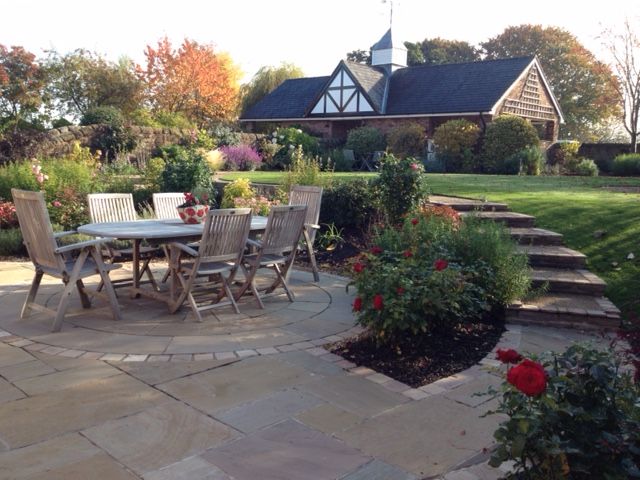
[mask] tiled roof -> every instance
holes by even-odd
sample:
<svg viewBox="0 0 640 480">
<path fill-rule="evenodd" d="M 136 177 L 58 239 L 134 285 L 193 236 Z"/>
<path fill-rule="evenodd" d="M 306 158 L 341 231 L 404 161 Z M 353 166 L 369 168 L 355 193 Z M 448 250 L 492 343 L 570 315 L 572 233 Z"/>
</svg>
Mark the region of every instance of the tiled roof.
<svg viewBox="0 0 640 480">
<path fill-rule="evenodd" d="M 405 45 L 401 42 L 396 39 L 390 27 L 390 29 L 381 37 L 381 38 L 378 42 L 371 47 L 372 50 L 382 50 L 386 49 L 397 48 L 406 49 Z"/>
<path fill-rule="evenodd" d="M 345 65 L 353 75 L 357 81 L 367 94 L 373 103 L 373 107 L 379 112 L 382 111 L 385 88 L 386 80 L 386 76 L 384 70 L 379 68 L 348 61 L 344 61 Z"/>
<path fill-rule="evenodd" d="M 269 119 L 302 118 L 311 102 L 328 81 L 329 77 L 316 77 L 293 79 L 286 80 L 272 92 L 247 110 L 241 117 L 241 119 Z"/>
<path fill-rule="evenodd" d="M 391 78 L 386 115 L 452 113 L 489 111 L 532 61 L 533 57 L 516 58 L 467 63 L 412 67 L 396 70 Z"/>
</svg>

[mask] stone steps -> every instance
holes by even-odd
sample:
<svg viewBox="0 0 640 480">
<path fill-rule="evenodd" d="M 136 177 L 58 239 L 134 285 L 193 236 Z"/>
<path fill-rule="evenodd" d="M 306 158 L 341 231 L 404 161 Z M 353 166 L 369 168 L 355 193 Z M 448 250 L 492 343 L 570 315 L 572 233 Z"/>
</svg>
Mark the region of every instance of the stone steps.
<svg viewBox="0 0 640 480">
<path fill-rule="evenodd" d="M 429 203 L 439 206 L 449 206 L 460 212 L 467 211 L 507 211 L 508 207 L 506 204 L 493 202 L 487 202 L 475 199 L 471 199 L 462 197 L 448 197 L 436 195 L 429 195 Z"/>
<path fill-rule="evenodd" d="M 547 287 L 544 294 L 535 299 L 515 303 L 506 309 L 506 320 L 511 323 L 549 325 L 560 327 L 571 327 L 585 329 L 617 329 L 620 325 L 620 311 L 603 295 L 607 284 L 596 275 L 585 269 L 586 256 L 579 252 L 563 246 L 563 236 L 558 233 L 535 227 L 535 217 L 509 211 L 503 203 L 492 209 L 492 202 L 472 201 L 455 197 L 429 196 L 438 205 L 449 205 L 463 215 L 476 215 L 480 218 L 502 222 L 509 227 L 512 238 L 518 242 L 518 250 L 527 254 L 532 267 L 531 274 L 533 288 Z"/>
<path fill-rule="evenodd" d="M 563 241 L 563 235 L 549 230 L 533 227 L 524 228 L 512 227 L 510 230 L 511 235 L 520 245 L 562 245 Z"/>
<path fill-rule="evenodd" d="M 518 245 L 517 250 L 528 255 L 530 265 L 534 267 L 545 267 L 569 269 L 584 269 L 586 265 L 586 256 L 579 252 L 563 246 L 553 245 Z"/>
<path fill-rule="evenodd" d="M 485 211 L 475 212 L 461 211 L 460 215 L 465 216 L 470 215 L 477 216 L 478 218 L 490 220 L 503 223 L 508 227 L 530 228 L 534 227 L 535 221 L 535 217 L 528 215 L 515 212 L 503 211 Z"/>
</svg>

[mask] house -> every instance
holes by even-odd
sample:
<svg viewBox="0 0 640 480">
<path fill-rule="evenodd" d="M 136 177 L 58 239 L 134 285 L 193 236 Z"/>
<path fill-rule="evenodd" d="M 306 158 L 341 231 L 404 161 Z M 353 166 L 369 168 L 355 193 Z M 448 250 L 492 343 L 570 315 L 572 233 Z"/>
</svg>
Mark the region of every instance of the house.
<svg viewBox="0 0 640 480">
<path fill-rule="evenodd" d="M 557 140 L 559 125 L 563 120 L 562 112 L 536 57 L 525 57 L 452 64 L 406 67 L 407 51 L 403 44 L 395 40 L 390 28 L 372 48 L 371 66 L 342 60 L 330 76 L 287 80 L 242 115 L 240 121 L 248 131 L 259 131 L 261 126 L 299 126 L 326 139 L 344 139 L 350 129 L 365 125 L 376 127 L 385 133 L 403 122 L 416 122 L 422 124 L 429 139 L 437 126 L 451 119 L 465 118 L 484 128 L 496 115 L 513 114 L 527 119 L 536 127 L 542 140 L 549 142 Z"/>
</svg>

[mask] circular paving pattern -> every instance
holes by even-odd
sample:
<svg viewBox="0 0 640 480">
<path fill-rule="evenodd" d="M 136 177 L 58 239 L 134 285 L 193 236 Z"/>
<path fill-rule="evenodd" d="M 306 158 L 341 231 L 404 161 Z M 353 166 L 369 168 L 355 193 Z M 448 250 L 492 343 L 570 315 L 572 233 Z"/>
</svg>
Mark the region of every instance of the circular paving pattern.
<svg viewBox="0 0 640 480">
<path fill-rule="evenodd" d="M 33 275 L 33 268 L 25 262 L 4 262 L 2 269 L 3 279 L 0 288 L 0 327 L 5 333 L 14 336 L 23 348 L 58 355 L 119 360 L 139 358 L 162 360 L 177 356 L 184 359 L 203 358 L 224 358 L 274 353 L 310 348 L 339 340 L 355 333 L 354 318 L 351 312 L 352 295 L 346 292 L 347 279 L 330 275 L 322 275 L 319 283 L 313 283 L 311 273 L 295 271 L 291 274 L 290 285 L 296 297 L 296 302 L 289 302 L 284 294 L 265 298 L 265 310 L 259 309 L 253 297 L 243 298 L 239 304 L 241 314 L 235 314 L 229 305 L 206 312 L 203 323 L 196 322 L 189 308 L 185 306 L 175 314 L 171 314 L 163 303 L 147 298 L 131 299 L 124 287 L 117 292 L 123 318 L 119 321 L 113 320 L 107 307 L 101 299 L 96 299 L 92 309 L 82 309 L 78 296 L 74 295 L 61 332 L 51 333 L 51 317 L 35 312 L 27 320 L 19 320 L 19 313 Z M 38 302 L 55 309 L 62 289 L 61 283 L 45 277 L 37 298 Z M 120 269 L 119 275 L 129 273 Z"/>
</svg>

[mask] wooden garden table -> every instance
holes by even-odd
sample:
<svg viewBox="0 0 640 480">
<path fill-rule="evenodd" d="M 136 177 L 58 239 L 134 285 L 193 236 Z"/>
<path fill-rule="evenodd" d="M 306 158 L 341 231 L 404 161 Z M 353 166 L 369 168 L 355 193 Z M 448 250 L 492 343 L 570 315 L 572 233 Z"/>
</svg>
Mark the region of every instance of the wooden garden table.
<svg viewBox="0 0 640 480">
<path fill-rule="evenodd" d="M 177 241 L 186 242 L 197 240 L 202 237 L 204 224 L 185 224 L 179 219 L 170 219 L 166 220 L 145 220 L 122 222 L 115 222 L 93 223 L 80 226 L 77 231 L 83 234 L 99 237 L 108 237 L 123 240 L 132 240 L 133 266 L 133 276 L 131 290 L 131 297 L 136 298 L 141 295 L 165 302 L 169 304 L 173 302 L 174 288 L 172 284 L 170 295 L 141 287 L 139 278 L 140 268 L 140 246 L 143 240 L 155 245 L 159 245 Z M 251 233 L 258 233 L 266 228 L 267 217 L 253 216 L 251 223 Z"/>
</svg>

